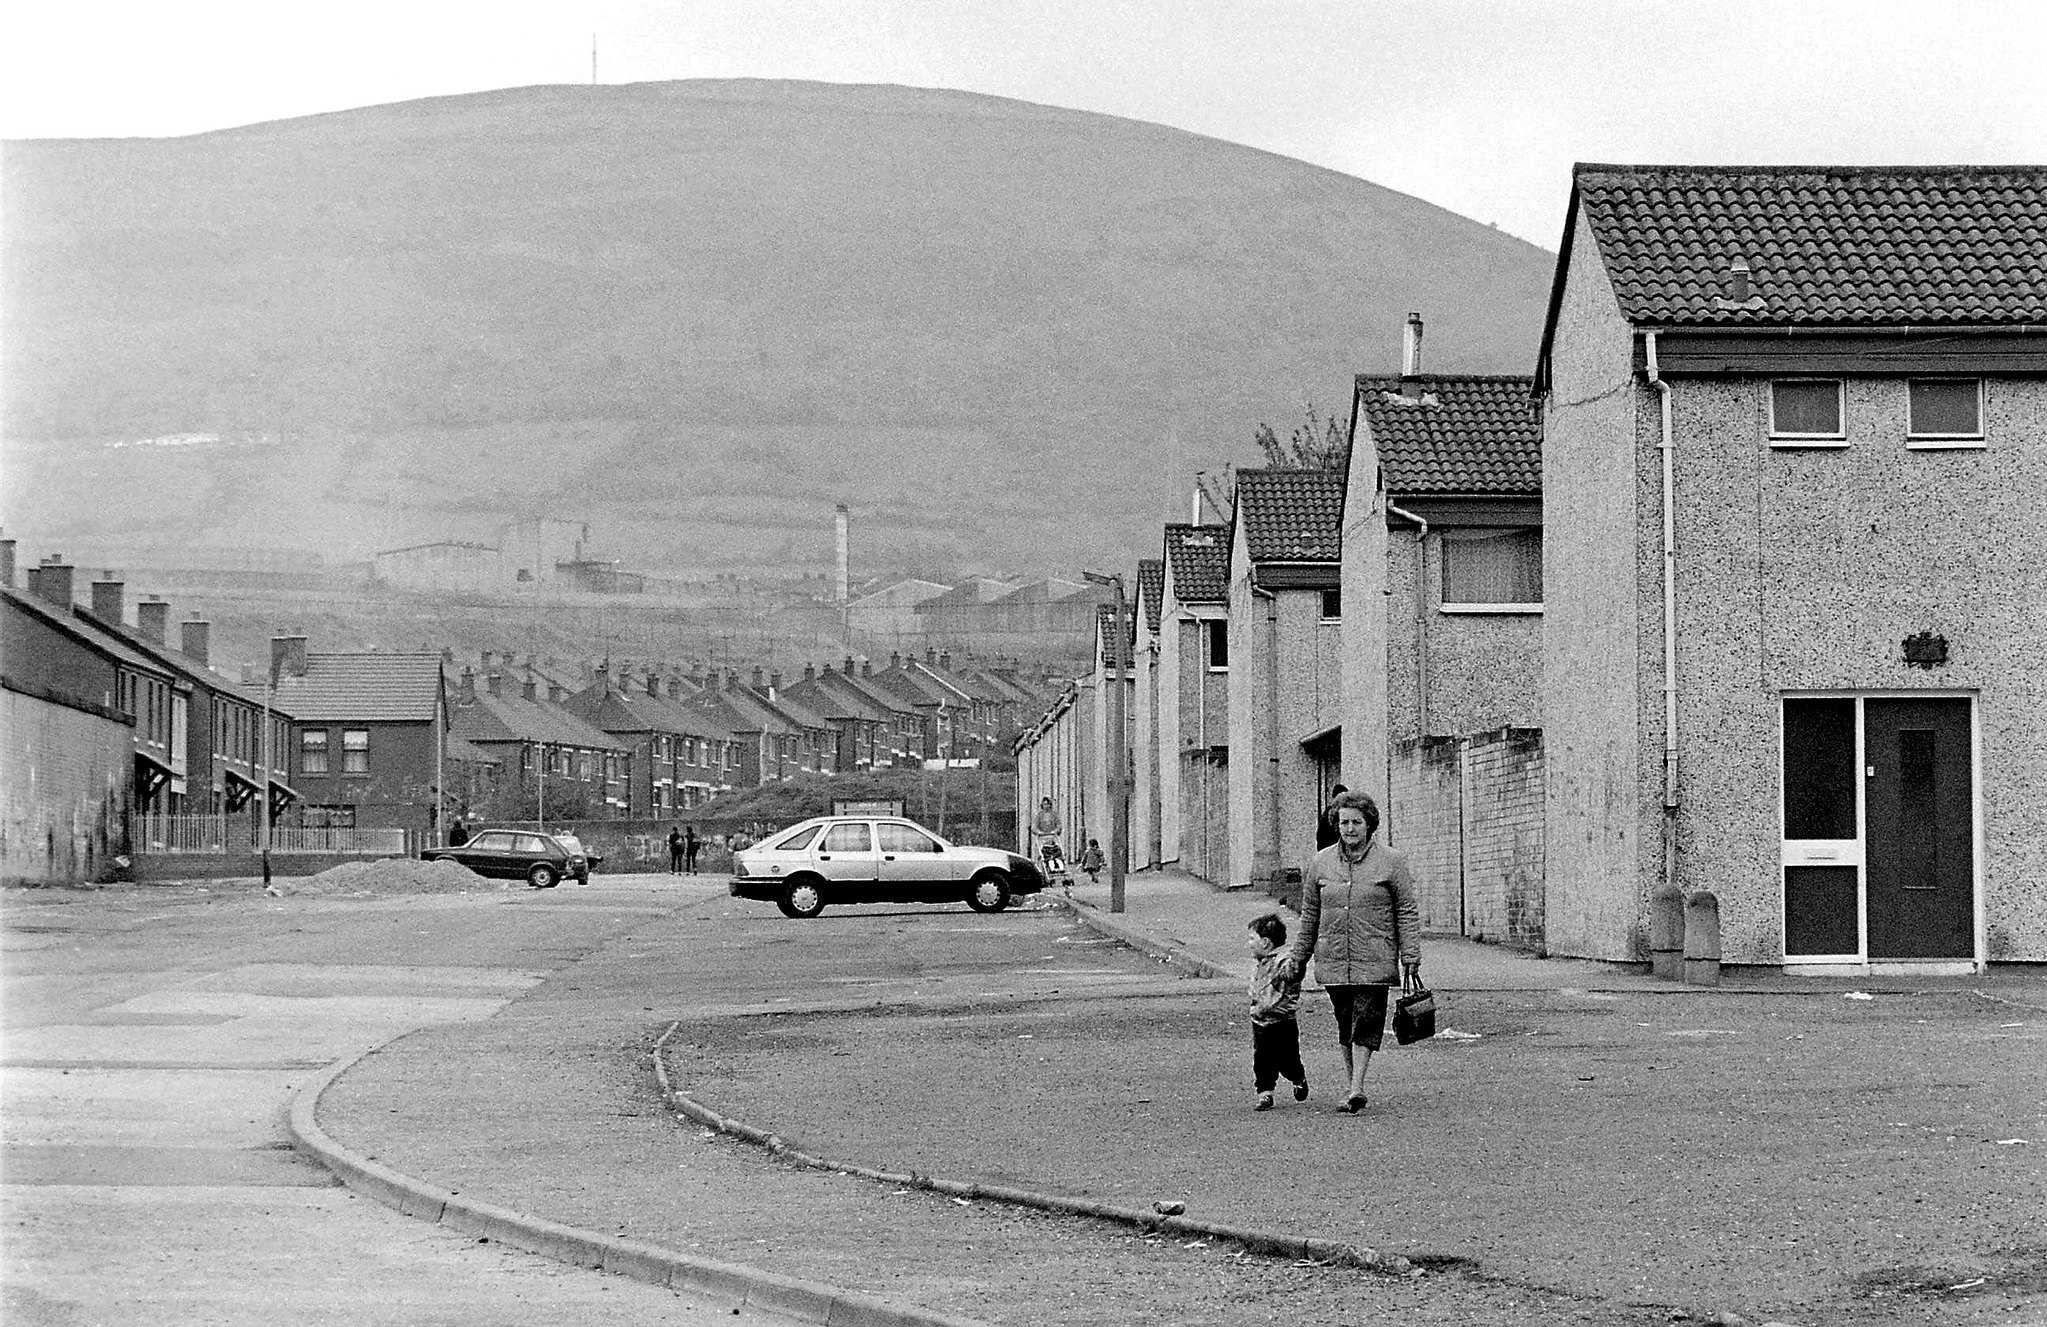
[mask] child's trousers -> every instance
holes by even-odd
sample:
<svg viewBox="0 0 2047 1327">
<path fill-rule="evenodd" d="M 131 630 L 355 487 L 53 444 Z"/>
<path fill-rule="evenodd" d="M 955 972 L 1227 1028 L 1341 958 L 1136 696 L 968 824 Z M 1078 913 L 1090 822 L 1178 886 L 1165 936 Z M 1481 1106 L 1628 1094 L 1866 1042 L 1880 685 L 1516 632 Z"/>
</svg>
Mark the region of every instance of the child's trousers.
<svg viewBox="0 0 2047 1327">
<path fill-rule="evenodd" d="M 1300 1050 L 1298 1022 L 1293 1016 L 1267 1023 L 1253 1022 L 1252 1027 L 1255 1091 L 1262 1093 L 1272 1091 L 1281 1076 L 1296 1084 L 1305 1084 L 1306 1078 Z"/>
</svg>

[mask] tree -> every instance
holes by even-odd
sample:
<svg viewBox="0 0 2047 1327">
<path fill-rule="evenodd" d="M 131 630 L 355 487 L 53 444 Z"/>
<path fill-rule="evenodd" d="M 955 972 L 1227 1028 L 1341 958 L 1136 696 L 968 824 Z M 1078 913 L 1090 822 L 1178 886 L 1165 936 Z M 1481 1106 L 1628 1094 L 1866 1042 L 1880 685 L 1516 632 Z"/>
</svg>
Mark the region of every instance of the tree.
<svg viewBox="0 0 2047 1327">
<path fill-rule="evenodd" d="M 1286 442 L 1282 443 L 1269 423 L 1260 422 L 1253 436 L 1267 465 L 1276 468 L 1341 470 L 1347 462 L 1349 446 L 1347 428 L 1336 415 L 1320 416 L 1311 401 L 1304 404 L 1305 420 L 1293 428 Z"/>
</svg>

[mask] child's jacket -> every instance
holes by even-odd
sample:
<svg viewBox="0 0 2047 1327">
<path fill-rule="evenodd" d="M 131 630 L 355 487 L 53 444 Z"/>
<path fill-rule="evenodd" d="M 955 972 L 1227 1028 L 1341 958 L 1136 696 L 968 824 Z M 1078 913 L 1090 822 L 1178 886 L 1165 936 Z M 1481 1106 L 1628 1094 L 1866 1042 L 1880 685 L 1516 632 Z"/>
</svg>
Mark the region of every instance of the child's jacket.
<svg viewBox="0 0 2047 1327">
<path fill-rule="evenodd" d="M 1249 987 L 1253 1022 L 1261 1024 L 1280 1022 L 1294 1017 L 1300 1000 L 1302 978 L 1298 973 L 1289 979 L 1281 977 L 1280 966 L 1286 951 L 1280 950 L 1259 957 Z"/>
</svg>

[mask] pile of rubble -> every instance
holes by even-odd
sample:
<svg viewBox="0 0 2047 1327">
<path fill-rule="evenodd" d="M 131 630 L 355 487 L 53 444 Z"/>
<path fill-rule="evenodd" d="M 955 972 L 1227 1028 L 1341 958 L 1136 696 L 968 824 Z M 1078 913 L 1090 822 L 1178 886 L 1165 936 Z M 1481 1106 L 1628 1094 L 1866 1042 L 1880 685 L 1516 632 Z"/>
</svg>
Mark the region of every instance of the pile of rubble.
<svg viewBox="0 0 2047 1327">
<path fill-rule="evenodd" d="M 524 882 L 488 879 L 455 862 L 396 858 L 376 861 L 349 861 L 307 877 L 274 877 L 269 892 L 276 896 L 305 895 L 384 895 L 445 894 L 505 890 Z"/>
</svg>

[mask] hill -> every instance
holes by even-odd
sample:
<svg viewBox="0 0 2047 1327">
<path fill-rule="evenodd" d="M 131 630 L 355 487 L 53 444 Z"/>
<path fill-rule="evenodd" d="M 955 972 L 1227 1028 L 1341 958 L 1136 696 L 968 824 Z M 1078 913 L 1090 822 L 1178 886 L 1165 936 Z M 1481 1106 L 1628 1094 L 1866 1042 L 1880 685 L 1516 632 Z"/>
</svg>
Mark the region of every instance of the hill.
<svg viewBox="0 0 2047 1327">
<path fill-rule="evenodd" d="M 354 110 L 176 139 L 24 141 L 4 146 L 4 522 L 27 541 L 293 546 L 341 559 L 435 538 L 489 539 L 499 524 L 541 512 L 591 521 L 595 552 L 649 567 L 826 566 L 834 501 L 852 505 L 857 575 L 892 570 L 1055 570 L 1138 555 L 1198 468 L 1255 459 L 1249 435 L 1260 420 L 1291 424 L 1305 397 L 1346 410 L 1350 374 L 1393 369 L 1405 312 L 1425 313 L 1432 369 L 1524 372 L 1532 361 L 1551 260 L 1542 250 L 1416 199 L 1303 163 L 1156 125 L 964 93 L 874 86 L 721 81 L 520 89 Z"/>
</svg>

